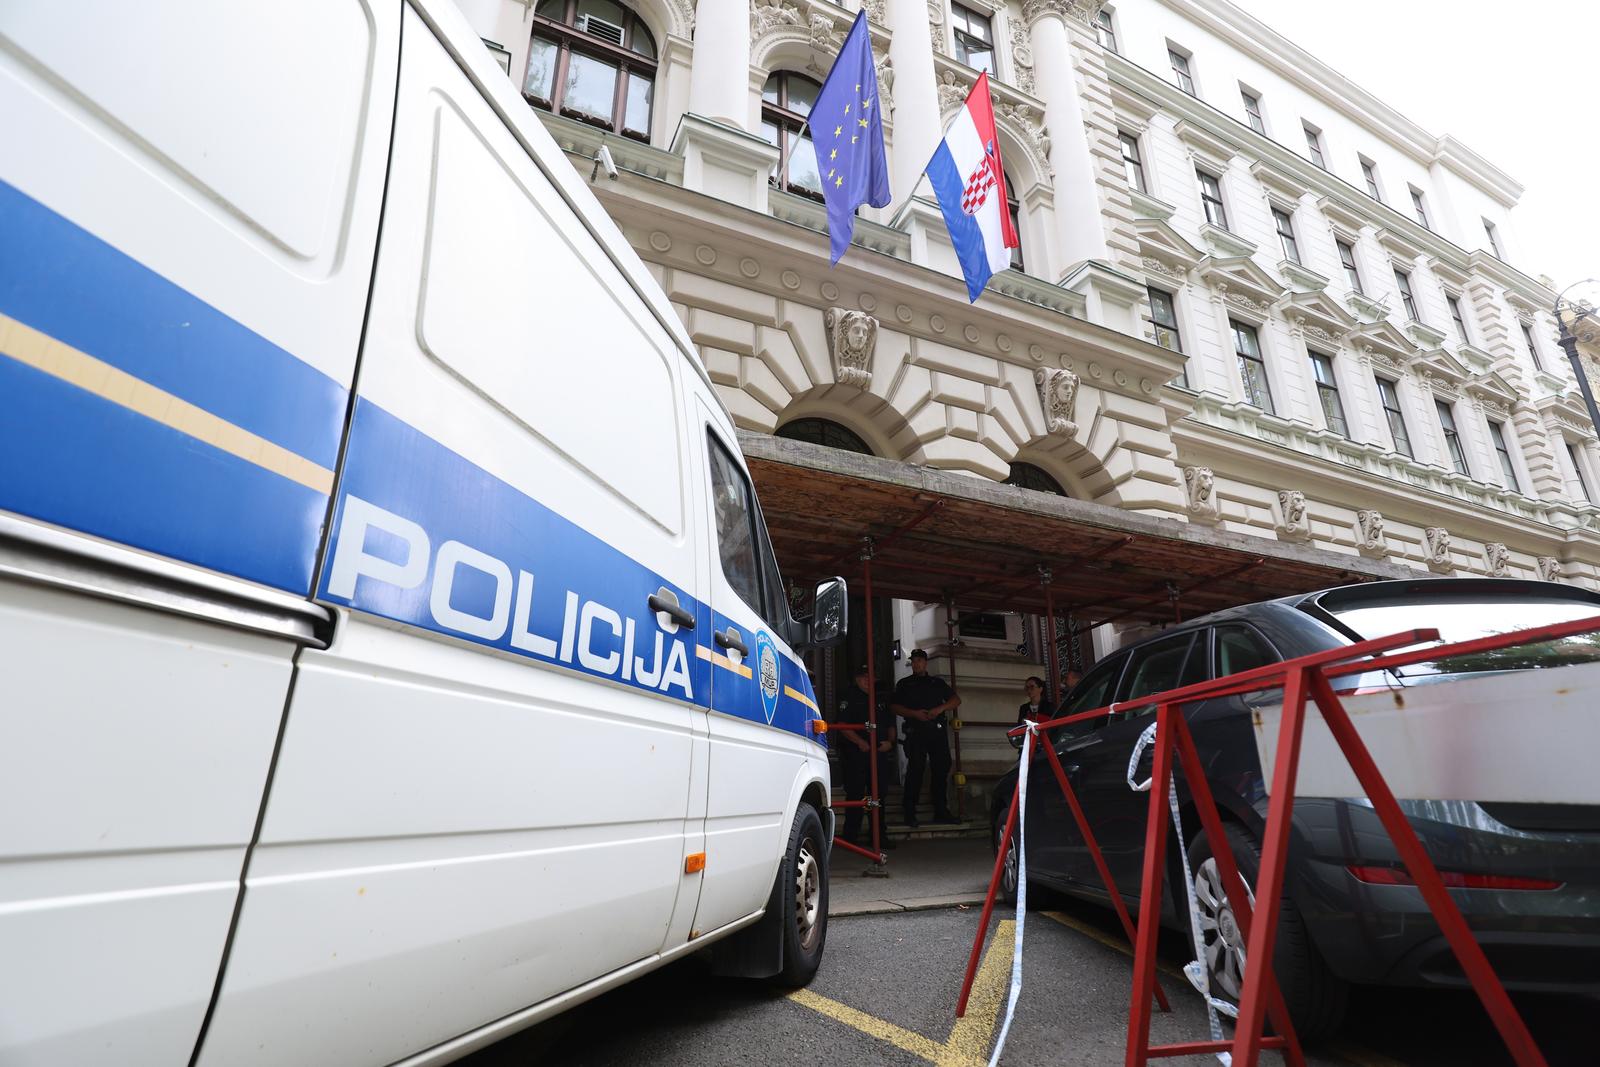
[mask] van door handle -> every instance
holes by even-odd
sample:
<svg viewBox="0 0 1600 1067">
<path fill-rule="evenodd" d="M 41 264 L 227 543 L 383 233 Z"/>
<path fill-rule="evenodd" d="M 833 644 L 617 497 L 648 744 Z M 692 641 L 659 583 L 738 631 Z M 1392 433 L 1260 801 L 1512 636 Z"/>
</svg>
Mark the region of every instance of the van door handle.
<svg viewBox="0 0 1600 1067">
<path fill-rule="evenodd" d="M 714 632 L 715 642 L 721 647 L 738 651 L 741 656 L 748 656 L 748 649 L 739 631 L 730 626 L 726 632 Z"/>
<path fill-rule="evenodd" d="M 695 615 L 679 604 L 675 593 L 664 587 L 655 594 L 650 595 L 647 602 L 651 612 L 665 613 L 683 628 L 691 630 L 695 628 L 696 622 Z"/>
</svg>

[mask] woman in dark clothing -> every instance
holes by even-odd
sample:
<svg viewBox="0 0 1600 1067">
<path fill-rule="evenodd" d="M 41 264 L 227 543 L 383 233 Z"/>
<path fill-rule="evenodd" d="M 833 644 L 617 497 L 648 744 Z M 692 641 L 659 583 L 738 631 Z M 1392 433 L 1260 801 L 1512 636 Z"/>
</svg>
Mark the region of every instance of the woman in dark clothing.
<svg viewBox="0 0 1600 1067">
<path fill-rule="evenodd" d="M 1019 726 L 1026 720 L 1040 721 L 1050 718 L 1054 713 L 1054 709 L 1047 697 L 1044 680 L 1037 676 L 1031 676 L 1025 680 L 1024 687 L 1027 698 L 1019 707 L 1017 722 Z M 1021 735 L 1010 737 L 1014 747 L 1021 748 Z"/>
</svg>

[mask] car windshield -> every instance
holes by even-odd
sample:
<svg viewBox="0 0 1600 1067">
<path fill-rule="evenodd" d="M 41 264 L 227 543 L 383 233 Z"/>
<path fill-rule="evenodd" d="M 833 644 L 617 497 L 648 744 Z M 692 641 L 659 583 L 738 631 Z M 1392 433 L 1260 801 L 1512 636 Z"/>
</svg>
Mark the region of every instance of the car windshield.
<svg viewBox="0 0 1600 1067">
<path fill-rule="evenodd" d="M 1443 642 L 1450 643 L 1600 615 L 1600 603 L 1586 600 L 1533 596 L 1509 596 L 1504 599 L 1414 594 L 1348 603 L 1324 601 L 1318 605 L 1363 639 L 1373 639 L 1416 628 L 1438 628 Z M 1408 675 L 1451 674 L 1530 669 L 1600 661 L 1600 633 L 1590 633 L 1554 640 L 1456 656 L 1407 666 L 1401 673 Z"/>
</svg>

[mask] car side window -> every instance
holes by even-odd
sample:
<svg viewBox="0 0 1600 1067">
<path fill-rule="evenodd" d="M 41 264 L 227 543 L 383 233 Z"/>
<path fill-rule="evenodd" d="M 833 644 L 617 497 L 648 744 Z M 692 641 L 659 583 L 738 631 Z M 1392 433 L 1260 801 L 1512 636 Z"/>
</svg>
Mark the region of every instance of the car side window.
<svg viewBox="0 0 1600 1067">
<path fill-rule="evenodd" d="M 1114 656 L 1095 667 L 1076 688 L 1058 714 L 1065 716 L 1100 708 L 1110 703 L 1127 658 L 1126 654 Z M 1062 728 L 1075 736 L 1104 726 L 1108 720 L 1102 718 Z"/>
<path fill-rule="evenodd" d="M 1278 662 L 1281 658 L 1267 641 L 1252 628 L 1242 624 L 1226 624 L 1215 627 L 1213 676 L 1218 678 Z"/>
<path fill-rule="evenodd" d="M 714 435 L 708 434 L 712 493 L 719 553 L 724 574 L 729 584 L 745 603 L 759 614 L 763 614 L 759 564 L 752 491 L 736 462 Z"/>
<path fill-rule="evenodd" d="M 1190 631 L 1151 643 L 1133 652 L 1128 675 L 1120 701 L 1127 702 L 1151 694 L 1177 688 L 1183 681 L 1185 664 L 1195 635 Z M 1119 721 L 1141 716 L 1154 711 L 1154 705 L 1121 712 L 1118 717 Z"/>
</svg>

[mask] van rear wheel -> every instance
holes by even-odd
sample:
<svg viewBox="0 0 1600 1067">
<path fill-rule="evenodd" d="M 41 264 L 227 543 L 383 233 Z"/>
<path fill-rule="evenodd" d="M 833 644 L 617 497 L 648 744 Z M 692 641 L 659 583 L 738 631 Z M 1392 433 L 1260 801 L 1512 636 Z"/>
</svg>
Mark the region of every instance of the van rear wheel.
<svg viewBox="0 0 1600 1067">
<path fill-rule="evenodd" d="M 819 815 L 809 803 L 801 802 L 792 825 L 783 867 L 779 871 L 783 940 L 783 966 L 776 979 L 780 984 L 797 988 L 808 984 L 818 970 L 826 941 L 828 901 L 828 852 Z"/>
</svg>

